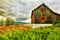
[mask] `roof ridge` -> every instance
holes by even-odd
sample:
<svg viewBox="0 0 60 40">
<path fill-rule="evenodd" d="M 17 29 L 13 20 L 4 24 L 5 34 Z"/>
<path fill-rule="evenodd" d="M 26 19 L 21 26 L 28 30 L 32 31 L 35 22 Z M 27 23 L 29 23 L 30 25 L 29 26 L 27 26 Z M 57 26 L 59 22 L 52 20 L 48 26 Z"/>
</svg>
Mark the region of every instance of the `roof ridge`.
<svg viewBox="0 0 60 40">
<path fill-rule="evenodd" d="M 31 11 L 33 11 L 37 9 L 42 5 L 44 5 L 49 9 L 56 14 L 60 15 L 60 14 L 55 11 L 48 6 L 44 3 L 41 4 Z"/>
</svg>

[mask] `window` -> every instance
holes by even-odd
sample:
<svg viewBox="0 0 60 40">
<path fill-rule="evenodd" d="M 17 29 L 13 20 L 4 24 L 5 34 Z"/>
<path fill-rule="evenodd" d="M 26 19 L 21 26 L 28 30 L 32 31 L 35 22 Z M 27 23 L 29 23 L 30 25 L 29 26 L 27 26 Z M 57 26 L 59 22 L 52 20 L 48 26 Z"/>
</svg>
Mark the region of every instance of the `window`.
<svg viewBox="0 0 60 40">
<path fill-rule="evenodd" d="M 44 12 L 47 10 L 45 8 L 41 8 L 41 11 Z"/>
</svg>

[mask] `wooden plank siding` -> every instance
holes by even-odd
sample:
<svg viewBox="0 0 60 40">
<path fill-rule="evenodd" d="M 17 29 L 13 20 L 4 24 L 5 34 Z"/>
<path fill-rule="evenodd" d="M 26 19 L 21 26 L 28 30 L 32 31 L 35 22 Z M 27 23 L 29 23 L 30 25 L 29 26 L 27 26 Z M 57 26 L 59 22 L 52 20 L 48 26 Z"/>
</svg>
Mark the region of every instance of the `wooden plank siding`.
<svg viewBox="0 0 60 40">
<path fill-rule="evenodd" d="M 60 14 L 54 12 L 44 4 L 41 5 L 32 11 L 31 19 L 32 18 L 31 20 L 33 21 L 30 23 L 35 24 L 52 24 L 57 22 L 55 21 L 60 21 Z M 42 22 L 41 23 L 40 17 L 42 16 L 46 16 L 46 21 Z M 41 8 L 46 8 L 44 9 L 43 10 L 47 9 L 45 10 L 47 11 L 42 12 Z"/>
</svg>

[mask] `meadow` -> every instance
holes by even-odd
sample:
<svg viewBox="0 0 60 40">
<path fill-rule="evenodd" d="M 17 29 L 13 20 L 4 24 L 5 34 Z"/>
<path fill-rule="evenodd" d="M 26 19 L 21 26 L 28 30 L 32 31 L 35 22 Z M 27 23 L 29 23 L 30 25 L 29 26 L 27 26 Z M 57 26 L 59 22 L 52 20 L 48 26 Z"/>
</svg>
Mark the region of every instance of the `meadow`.
<svg viewBox="0 0 60 40">
<path fill-rule="evenodd" d="M 28 26 L 21 24 L 23 25 L 19 24 L 21 25 L 14 25 L 4 26 L 0 26 L 0 40 L 60 40 L 60 24 L 53 24 L 53 25 L 49 27 L 45 27 L 35 28 L 33 29 L 32 27 Z"/>
</svg>

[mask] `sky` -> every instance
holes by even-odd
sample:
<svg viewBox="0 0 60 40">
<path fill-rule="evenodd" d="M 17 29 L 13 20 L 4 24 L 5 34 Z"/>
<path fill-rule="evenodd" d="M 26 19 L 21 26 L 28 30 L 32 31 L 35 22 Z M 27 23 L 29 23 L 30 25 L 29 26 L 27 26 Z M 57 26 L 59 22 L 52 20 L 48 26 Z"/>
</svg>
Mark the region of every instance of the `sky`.
<svg viewBox="0 0 60 40">
<path fill-rule="evenodd" d="M 31 13 L 33 9 L 34 9 L 43 3 L 44 3 L 51 9 L 55 12 L 59 14 L 60 14 L 60 0 L 56 1 L 58 0 L 2 0 L 2 3 L 5 5 L 3 6 L 7 8 L 6 9 L 11 11 L 12 13 L 10 16 L 14 17 L 15 19 L 20 18 L 28 18 L 26 21 L 26 23 L 28 19 L 29 23 L 31 20 Z"/>
</svg>

